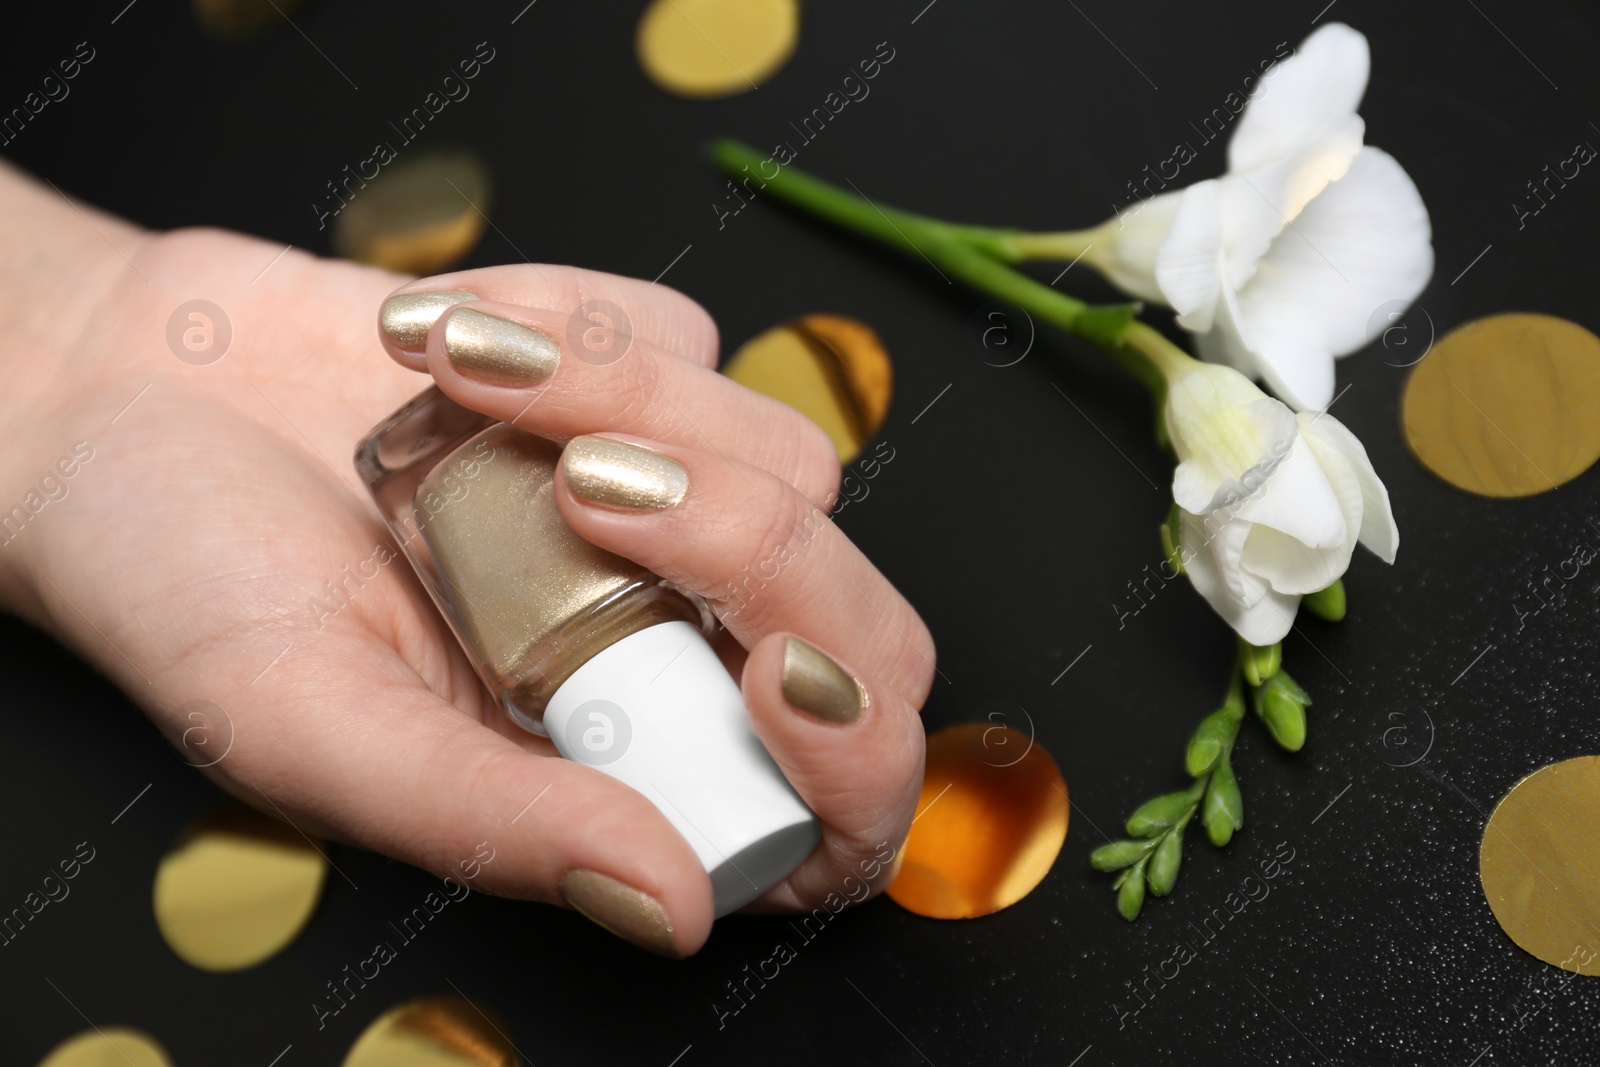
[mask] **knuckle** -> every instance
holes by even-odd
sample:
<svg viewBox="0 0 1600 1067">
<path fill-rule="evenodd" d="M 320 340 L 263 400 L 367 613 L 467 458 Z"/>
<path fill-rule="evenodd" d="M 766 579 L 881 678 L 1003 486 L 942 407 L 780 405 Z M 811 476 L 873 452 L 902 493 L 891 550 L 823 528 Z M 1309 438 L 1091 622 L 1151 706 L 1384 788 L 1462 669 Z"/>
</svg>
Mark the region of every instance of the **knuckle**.
<svg viewBox="0 0 1600 1067">
<path fill-rule="evenodd" d="M 714 367 L 719 341 L 719 331 L 714 319 L 708 311 L 695 300 L 675 289 L 667 288 L 665 292 L 670 303 L 666 316 L 677 324 L 676 335 L 670 338 L 669 348 L 687 353 L 705 352 Z"/>
<path fill-rule="evenodd" d="M 666 351 L 689 356 L 702 363 L 709 357 L 714 363 L 718 334 L 714 320 L 700 304 L 677 290 L 661 285 L 642 287 L 640 280 L 571 267 L 525 265 L 520 268 L 529 288 L 547 294 L 549 305 L 568 314 L 591 303 L 611 304 L 623 312 L 629 331 L 637 336 L 648 337 Z"/>
<path fill-rule="evenodd" d="M 807 496 L 814 500 L 824 502 L 830 507 L 838 494 L 843 472 L 838 453 L 830 437 L 816 424 L 802 417 L 796 439 L 798 483 Z"/>
<path fill-rule="evenodd" d="M 613 298 L 626 294 L 633 298 L 633 303 L 639 311 L 649 316 L 653 325 L 659 328 L 661 345 L 675 352 L 686 351 L 685 346 L 703 345 L 710 340 L 708 351 L 714 354 L 716 350 L 717 327 L 710 313 L 695 299 L 668 285 L 651 283 L 640 289 L 642 279 L 630 279 L 618 286 Z"/>
<path fill-rule="evenodd" d="M 783 580 L 788 570 L 804 554 L 818 523 L 827 520 L 788 484 L 772 477 L 765 482 L 765 489 L 747 498 L 750 502 L 729 518 L 722 540 L 732 547 L 723 557 L 729 562 L 723 572 L 717 575 L 712 599 L 724 621 L 738 615 L 747 625 L 758 628 L 777 611 L 776 600 L 792 610 L 796 596 L 804 595 L 804 583 Z M 776 587 L 780 596 L 767 595 Z"/>
<path fill-rule="evenodd" d="M 636 344 L 633 350 L 609 365 L 595 366 L 576 361 L 569 362 L 574 373 L 566 379 L 559 403 L 574 422 L 573 432 L 580 433 L 616 430 L 660 440 L 673 421 L 673 411 L 660 401 L 661 368 L 651 356 L 642 353 Z"/>
<path fill-rule="evenodd" d="M 608 410 L 615 412 L 618 424 L 637 425 L 640 433 L 653 436 L 659 424 L 661 405 L 659 399 L 662 370 L 656 359 L 636 346 L 613 365 L 617 373 L 607 376 L 612 402 Z"/>
</svg>

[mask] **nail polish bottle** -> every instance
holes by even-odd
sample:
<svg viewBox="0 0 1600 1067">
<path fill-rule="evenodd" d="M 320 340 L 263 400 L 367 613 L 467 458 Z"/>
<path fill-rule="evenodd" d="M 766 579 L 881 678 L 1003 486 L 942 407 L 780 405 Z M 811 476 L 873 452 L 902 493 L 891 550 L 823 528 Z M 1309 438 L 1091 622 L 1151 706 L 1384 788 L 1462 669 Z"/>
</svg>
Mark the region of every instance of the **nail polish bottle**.
<svg viewBox="0 0 1600 1067">
<path fill-rule="evenodd" d="M 637 565 L 582 541 L 561 518 L 553 495 L 560 446 L 461 407 L 432 387 L 375 428 L 357 447 L 356 466 L 391 530 L 483 680 L 515 723 L 552 741 L 561 755 L 615 777 L 643 793 L 686 839 L 710 875 L 719 917 L 766 892 L 806 858 L 820 839 L 819 825 L 748 724 L 741 692 L 707 641 L 718 624 L 703 600 Z"/>
</svg>

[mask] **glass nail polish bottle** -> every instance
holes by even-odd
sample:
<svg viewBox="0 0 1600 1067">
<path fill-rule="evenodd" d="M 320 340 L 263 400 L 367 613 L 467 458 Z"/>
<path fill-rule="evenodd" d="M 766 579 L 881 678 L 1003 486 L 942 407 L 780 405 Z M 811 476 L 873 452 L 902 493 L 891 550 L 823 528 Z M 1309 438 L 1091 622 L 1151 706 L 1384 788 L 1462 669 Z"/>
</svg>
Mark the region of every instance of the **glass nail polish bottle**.
<svg viewBox="0 0 1600 1067">
<path fill-rule="evenodd" d="M 559 514 L 553 493 L 560 446 L 461 407 L 431 387 L 373 430 L 357 447 L 356 466 L 391 530 L 485 683 L 517 725 L 550 739 L 561 754 L 619 779 L 647 796 L 691 845 L 710 875 L 718 916 L 740 907 L 772 887 L 807 857 L 821 836 L 817 821 L 751 730 L 739 689 L 707 641 L 718 624 L 702 600 L 629 561 L 579 539 Z"/>
</svg>

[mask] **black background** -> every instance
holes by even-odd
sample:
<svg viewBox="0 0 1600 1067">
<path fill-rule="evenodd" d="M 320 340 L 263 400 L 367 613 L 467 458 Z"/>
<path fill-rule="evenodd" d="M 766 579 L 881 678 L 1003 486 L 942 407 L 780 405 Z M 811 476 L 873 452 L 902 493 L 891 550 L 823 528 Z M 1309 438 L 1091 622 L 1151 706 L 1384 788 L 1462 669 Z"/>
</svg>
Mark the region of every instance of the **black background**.
<svg viewBox="0 0 1600 1067">
<path fill-rule="evenodd" d="M 98 55 L 5 152 L 70 193 L 154 227 L 219 224 L 326 253 L 310 203 L 483 40 L 497 50 L 467 99 L 446 109 L 418 143 L 473 146 L 498 179 L 496 225 L 469 262 L 563 261 L 652 279 L 689 246 L 664 279 L 713 311 L 728 349 L 771 324 L 813 310 L 855 315 L 878 328 L 896 359 L 896 401 L 881 434 L 896 455 L 839 521 L 923 613 L 939 642 L 941 677 L 924 713 L 930 729 L 1002 709 L 1057 757 L 1072 793 L 1072 822 L 1062 857 L 1038 890 L 1005 913 L 962 924 L 922 920 L 883 899 L 839 917 L 721 1030 L 711 1004 L 791 932 L 781 918 L 728 918 L 697 957 L 679 964 L 646 956 L 567 912 L 476 896 L 447 912 L 320 1033 L 310 1003 L 437 882 L 425 873 L 346 847 L 308 930 L 264 966 L 218 977 L 189 968 L 166 949 L 153 923 L 149 888 L 158 859 L 186 824 L 222 800 L 121 695 L 70 654 L 15 621 L 4 622 L 0 802 L 6 825 L 0 905 L 9 910 L 81 839 L 98 849 L 94 863 L 0 955 L 0 1061 L 26 1065 L 87 1024 L 137 1026 L 159 1037 L 180 1065 L 231 1063 L 335 1064 L 370 1019 L 406 997 L 458 991 L 499 1013 L 531 1063 L 681 1063 L 1579 1063 L 1600 1061 L 1600 983 L 1560 973 L 1519 951 L 1496 926 L 1477 879 L 1477 849 L 1488 811 L 1519 778 L 1550 761 L 1600 751 L 1592 694 L 1597 581 L 1584 574 L 1518 634 L 1511 598 L 1597 534 L 1596 473 L 1521 502 L 1476 499 L 1441 484 L 1410 459 L 1397 426 L 1404 372 L 1434 334 L 1493 311 L 1540 310 L 1599 328 L 1594 251 L 1600 178 L 1585 172 L 1520 230 L 1514 203 L 1581 140 L 1600 145 L 1595 89 L 1600 20 L 1589 5 L 1499 0 L 1404 4 L 1339 0 L 1319 18 L 1346 20 L 1371 38 L 1374 72 L 1363 107 L 1368 141 L 1394 153 L 1420 186 L 1435 224 L 1436 276 L 1399 333 L 1340 364 L 1337 415 L 1363 439 L 1391 493 L 1403 541 L 1392 569 L 1359 552 L 1347 579 L 1352 611 L 1337 627 L 1302 616 L 1285 661 L 1316 698 L 1306 750 L 1286 758 L 1252 729 L 1236 755 L 1249 825 L 1220 853 L 1192 834 L 1178 891 L 1128 927 L 1085 857 L 1140 799 L 1179 784 L 1186 733 L 1218 697 L 1233 638 L 1183 583 L 1118 624 L 1128 582 L 1156 563 L 1169 474 L 1140 395 L 1086 346 L 1045 335 L 1019 365 L 996 369 L 978 358 L 972 317 L 982 300 L 946 286 L 925 263 L 883 254 L 761 201 L 717 225 L 723 182 L 703 160 L 702 143 L 726 132 L 768 149 L 886 40 L 895 57 L 795 162 L 910 210 L 978 222 L 1061 229 L 1099 222 L 1138 178 L 1280 46 L 1306 36 L 1324 0 L 1217 4 L 813 0 L 795 58 L 759 91 L 711 104 L 672 99 L 643 79 L 631 50 L 640 4 L 538 0 L 464 4 L 317 0 L 260 42 L 229 48 L 202 37 L 183 3 L 117 0 L 8 11 L 0 106 L 16 104 L 83 39 Z M 1141 1010 L 1129 992 L 1283 841 L 1295 857 L 1285 872 Z M 1221 173 L 1220 142 L 1204 147 L 1182 181 Z M 1093 300 L 1113 294 L 1081 268 L 1060 286 Z"/>
</svg>

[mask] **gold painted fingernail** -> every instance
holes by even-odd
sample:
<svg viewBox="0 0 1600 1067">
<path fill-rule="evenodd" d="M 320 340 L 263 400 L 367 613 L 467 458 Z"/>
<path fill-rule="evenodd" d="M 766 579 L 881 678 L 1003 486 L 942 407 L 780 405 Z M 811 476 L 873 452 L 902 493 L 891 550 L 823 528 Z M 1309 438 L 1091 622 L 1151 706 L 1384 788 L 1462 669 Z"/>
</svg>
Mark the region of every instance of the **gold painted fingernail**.
<svg viewBox="0 0 1600 1067">
<path fill-rule="evenodd" d="M 638 446 L 599 436 L 585 435 L 570 440 L 563 452 L 562 465 L 573 494 L 587 503 L 626 509 L 662 509 L 675 506 L 683 500 L 689 487 L 688 473 L 682 465 L 669 457 Z"/>
<path fill-rule="evenodd" d="M 508 320 L 466 308 L 451 313 L 445 328 L 445 349 L 451 364 L 464 376 L 486 384 L 516 387 L 532 385 L 542 381 L 555 371 L 560 361 L 560 344 L 545 332 Z"/>
<path fill-rule="evenodd" d="M 784 699 L 795 708 L 831 723 L 848 724 L 859 718 L 867 703 L 866 693 L 854 678 L 823 652 L 798 638 L 790 637 L 786 640 L 780 685 Z"/>
<path fill-rule="evenodd" d="M 421 352 L 425 350 L 428 331 L 441 314 L 448 308 L 461 303 L 479 299 L 475 294 L 461 290 L 404 293 L 390 298 L 383 304 L 380 315 L 381 329 L 396 346 L 407 352 Z"/>
<path fill-rule="evenodd" d="M 576 869 L 566 872 L 558 885 L 568 904 L 599 926 L 641 948 L 671 958 L 682 958 L 670 920 L 660 903 L 650 896 L 606 875 L 591 870 Z"/>
</svg>

